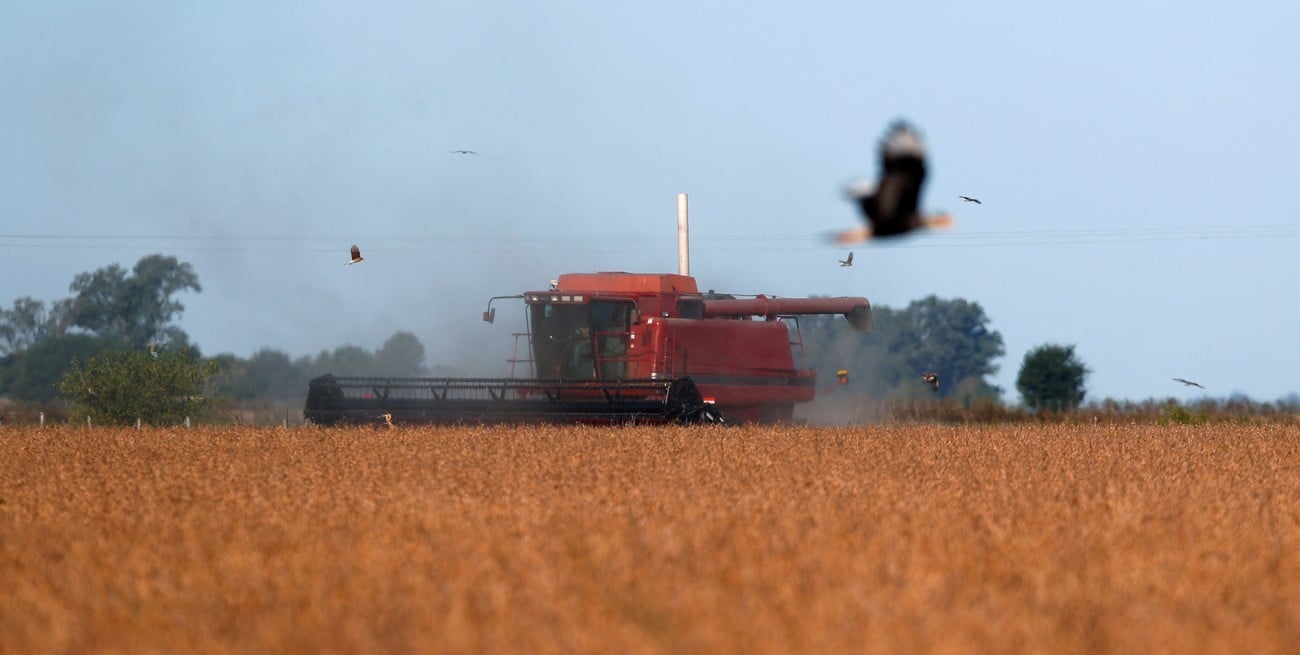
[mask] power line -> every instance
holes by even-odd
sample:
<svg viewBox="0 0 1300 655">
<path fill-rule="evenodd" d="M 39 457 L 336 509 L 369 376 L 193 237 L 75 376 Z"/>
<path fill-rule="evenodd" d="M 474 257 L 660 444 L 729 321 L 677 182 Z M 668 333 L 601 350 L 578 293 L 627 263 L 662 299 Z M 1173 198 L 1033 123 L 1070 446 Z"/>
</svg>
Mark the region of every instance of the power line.
<svg viewBox="0 0 1300 655">
<path fill-rule="evenodd" d="M 459 234 L 353 235 L 224 235 L 73 233 L 0 233 L 0 245 L 16 248 L 100 249 L 109 241 L 114 247 L 173 248 L 186 250 L 332 252 L 352 243 L 367 243 L 372 251 L 427 251 L 428 247 L 410 244 L 437 244 L 503 249 L 540 246 L 618 250 L 672 250 L 675 246 L 666 238 L 661 246 L 647 243 L 647 234 L 557 234 L 488 236 Z M 956 230 L 889 243 L 890 248 L 954 248 L 1126 243 L 1165 241 L 1281 239 L 1300 237 L 1300 225 L 1262 225 L 1258 226 L 1197 226 L 1183 227 L 1001 230 L 971 231 Z M 816 249 L 832 246 L 822 237 L 805 233 L 711 233 L 697 229 L 692 246 L 717 251 Z"/>
</svg>

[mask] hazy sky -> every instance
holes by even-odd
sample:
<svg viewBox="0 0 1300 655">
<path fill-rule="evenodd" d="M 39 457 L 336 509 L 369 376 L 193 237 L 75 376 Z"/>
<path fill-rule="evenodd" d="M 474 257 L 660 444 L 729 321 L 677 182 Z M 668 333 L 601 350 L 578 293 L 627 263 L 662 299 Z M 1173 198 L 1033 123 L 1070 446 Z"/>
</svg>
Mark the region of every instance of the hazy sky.
<svg viewBox="0 0 1300 655">
<path fill-rule="evenodd" d="M 475 374 L 500 374 L 522 321 L 504 309 L 493 326 L 479 321 L 488 296 L 538 289 L 564 271 L 676 272 L 675 193 L 690 193 L 692 270 L 702 288 L 774 295 L 860 295 L 897 309 L 927 294 L 978 301 L 1007 343 L 996 382 L 1014 399 L 1014 379 L 1026 350 L 1043 343 L 1073 344 L 1090 369 L 1090 399 L 1243 394 L 1266 401 L 1299 390 L 1299 221 L 1292 210 L 1300 165 L 1300 3 L 1101 2 L 1061 8 L 1026 2 L 370 2 L 0 2 L 0 247 L 6 252 L 0 305 L 22 296 L 63 299 L 75 274 L 161 252 L 194 264 L 204 290 L 179 296 L 187 307 L 180 323 L 207 355 L 274 347 L 298 356 L 349 343 L 372 349 L 398 329 L 416 333 L 434 365 L 479 362 Z M 841 187 L 876 170 L 876 144 L 889 122 L 902 116 L 922 129 L 932 158 L 924 205 L 957 212 L 956 229 L 895 244 L 857 247 L 852 269 L 835 263 L 846 253 L 821 239 L 860 220 Z M 366 262 L 344 267 L 350 244 L 361 245 Z M 1174 376 L 1200 381 L 1208 390 L 1184 390 Z"/>
</svg>

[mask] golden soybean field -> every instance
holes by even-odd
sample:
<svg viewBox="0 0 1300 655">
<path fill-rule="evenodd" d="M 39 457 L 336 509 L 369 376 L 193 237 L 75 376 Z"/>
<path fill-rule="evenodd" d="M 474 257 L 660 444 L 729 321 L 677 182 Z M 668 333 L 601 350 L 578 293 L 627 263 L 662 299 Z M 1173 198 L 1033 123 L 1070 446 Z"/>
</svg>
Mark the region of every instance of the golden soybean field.
<svg viewBox="0 0 1300 655">
<path fill-rule="evenodd" d="M 964 653 L 1285 653 L 1300 649 L 1300 425 L 1262 424 L 1180 425 L 1069 425 L 674 428 L 489 427 L 369 429 L 268 428 L 116 429 L 0 428 L 0 653 L 406 653 Z"/>
</svg>

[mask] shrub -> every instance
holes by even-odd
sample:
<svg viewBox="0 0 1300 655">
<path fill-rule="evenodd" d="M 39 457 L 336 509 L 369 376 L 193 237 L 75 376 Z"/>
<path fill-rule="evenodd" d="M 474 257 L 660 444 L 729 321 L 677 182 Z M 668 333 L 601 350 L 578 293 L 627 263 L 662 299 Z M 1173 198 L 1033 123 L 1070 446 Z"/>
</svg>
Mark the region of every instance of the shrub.
<svg viewBox="0 0 1300 655">
<path fill-rule="evenodd" d="M 201 361 L 196 353 L 188 349 L 174 351 L 152 350 L 112 350 L 86 360 L 84 364 L 76 360 L 59 384 L 59 390 L 71 399 L 73 406 L 72 418 L 79 421 L 89 417 L 93 422 L 109 425 L 131 425 L 138 420 L 151 425 L 175 425 L 190 417 L 200 418 L 208 410 L 209 400 L 203 393 L 206 381 L 216 373 L 217 363 Z"/>
</svg>

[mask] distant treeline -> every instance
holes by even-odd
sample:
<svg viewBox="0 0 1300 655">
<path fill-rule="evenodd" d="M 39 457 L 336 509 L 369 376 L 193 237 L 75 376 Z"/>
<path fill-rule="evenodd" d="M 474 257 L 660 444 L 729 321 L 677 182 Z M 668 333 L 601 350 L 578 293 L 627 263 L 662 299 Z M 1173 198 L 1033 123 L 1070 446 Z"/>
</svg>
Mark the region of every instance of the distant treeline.
<svg viewBox="0 0 1300 655">
<path fill-rule="evenodd" d="M 970 403 L 961 403 L 952 399 L 879 400 L 842 393 L 822 393 L 812 402 L 798 407 L 795 419 L 812 424 L 836 425 L 868 423 L 973 424 L 1025 423 L 1179 424 L 1200 424 L 1232 422 L 1300 422 L 1300 397 L 1292 396 L 1274 401 L 1256 401 L 1239 395 L 1224 400 L 1209 398 L 1185 402 L 1173 398 L 1134 400 L 1103 399 L 1060 411 L 1045 409 L 1034 410 L 1022 405 L 1010 405 L 997 401 L 982 400 Z"/>
<path fill-rule="evenodd" d="M 382 346 L 373 351 L 352 345 L 341 346 L 331 351 L 324 350 L 314 356 L 306 356 L 295 359 L 281 351 L 265 347 L 246 359 L 232 354 L 224 354 L 211 358 L 220 366 L 218 375 L 211 381 L 212 391 L 217 397 L 240 402 L 249 401 L 300 404 L 305 399 L 308 380 L 329 373 L 337 375 L 396 377 L 451 376 L 464 374 L 456 368 L 440 366 L 425 367 L 425 348 L 415 335 L 400 330 L 387 339 Z"/>
<path fill-rule="evenodd" d="M 191 265 L 163 255 L 144 256 L 130 271 L 116 264 L 76 275 L 69 287 L 73 296 L 48 303 L 29 297 L 17 298 L 10 308 L 0 308 L 0 399 L 43 408 L 61 400 L 56 387 L 75 361 L 83 362 L 112 351 L 186 351 L 202 357 L 187 335 L 175 322 L 185 307 L 173 297 L 182 291 L 201 291 L 198 277 Z M 425 348 L 413 334 L 399 330 L 374 352 L 351 344 L 295 360 L 282 351 L 265 348 L 246 358 L 224 353 L 208 359 L 217 363 L 219 373 L 209 381 L 208 392 L 222 404 L 302 404 L 310 378 L 326 373 L 350 375 L 402 376 L 458 373 L 453 369 L 424 368 Z"/>
<path fill-rule="evenodd" d="M 1031 358 L 1027 355 L 1016 385 L 1021 396 L 1036 401 L 1007 406 L 1001 389 L 989 382 L 1005 352 L 1003 341 L 978 302 L 941 298 L 931 295 L 898 309 L 875 305 L 872 332 L 856 332 L 839 316 L 803 316 L 797 323 L 796 365 L 814 369 L 818 375 L 817 401 L 799 408 L 798 415 L 816 423 L 908 420 L 977 421 L 1056 420 L 1063 416 L 1191 422 L 1237 416 L 1291 416 L 1300 400 L 1259 403 L 1243 397 L 1180 404 L 1172 400 L 1084 402 L 1086 368 L 1069 347 L 1040 349 L 1068 356 L 1067 362 L 1047 364 L 1033 376 L 1024 376 Z M 82 362 L 111 351 L 183 351 L 203 358 L 174 320 L 184 308 L 173 296 L 182 291 L 201 291 L 194 268 L 172 257 L 150 254 L 128 271 L 117 264 L 75 276 L 69 288 L 73 296 L 48 303 L 25 296 L 0 312 L 0 403 L 58 412 L 58 384 L 75 360 Z M 268 410 L 285 417 L 303 406 L 309 379 L 325 374 L 396 377 L 465 376 L 463 369 L 426 364 L 425 348 L 414 334 L 399 330 L 373 351 L 352 344 L 297 358 L 267 347 L 246 358 L 231 353 L 205 358 L 216 363 L 217 374 L 207 381 L 205 393 L 233 416 Z M 1058 394 L 1041 386 L 1029 394 L 1025 380 L 1060 378 L 1064 364 L 1074 365 L 1077 376 Z"/>
</svg>

